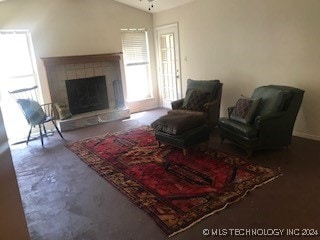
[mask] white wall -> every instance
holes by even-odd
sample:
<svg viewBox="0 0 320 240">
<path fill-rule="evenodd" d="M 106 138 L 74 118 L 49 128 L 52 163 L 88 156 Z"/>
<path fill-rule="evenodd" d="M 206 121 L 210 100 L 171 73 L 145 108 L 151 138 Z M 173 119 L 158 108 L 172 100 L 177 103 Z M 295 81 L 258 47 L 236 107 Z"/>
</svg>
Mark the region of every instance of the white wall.
<svg viewBox="0 0 320 240">
<path fill-rule="evenodd" d="M 26 29 L 31 31 L 40 78 L 40 82 L 44 95 L 45 101 L 50 99 L 47 81 L 44 67 L 40 57 L 67 56 L 93 54 L 116 53 L 121 51 L 121 28 L 146 28 L 148 32 L 151 52 L 151 67 L 155 71 L 155 57 L 154 48 L 152 15 L 143 11 L 134 9 L 111 0 L 11 0 L 0 3 L 0 29 L 4 30 L 19 29 Z M 157 88 L 154 93 L 155 99 L 151 102 L 151 107 L 157 107 Z M 153 85 L 157 87 L 156 78 L 156 73 L 153 76 L 154 81 Z"/>
<path fill-rule="evenodd" d="M 294 86 L 305 90 L 304 100 L 295 127 L 295 134 L 320 140 L 320 46 L 320 0 L 227 0 L 197 0 L 187 5 L 154 15 L 154 27 L 178 22 L 179 28 L 182 65 L 183 91 L 185 91 L 187 78 L 200 79 L 219 79 L 224 83 L 222 101 L 222 115 L 226 116 L 226 107 L 234 104 L 241 94 L 250 96 L 254 88 L 262 85 L 279 84 Z"/>
</svg>

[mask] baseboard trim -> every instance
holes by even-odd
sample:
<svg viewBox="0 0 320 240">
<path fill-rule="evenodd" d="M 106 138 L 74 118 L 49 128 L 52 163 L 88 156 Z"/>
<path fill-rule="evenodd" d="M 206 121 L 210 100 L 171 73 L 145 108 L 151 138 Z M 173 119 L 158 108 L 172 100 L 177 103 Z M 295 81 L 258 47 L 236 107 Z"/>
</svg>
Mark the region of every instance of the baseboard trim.
<svg viewBox="0 0 320 240">
<path fill-rule="evenodd" d="M 293 135 L 296 136 L 309 139 L 320 141 L 320 136 L 317 136 L 304 133 L 293 131 Z"/>
</svg>

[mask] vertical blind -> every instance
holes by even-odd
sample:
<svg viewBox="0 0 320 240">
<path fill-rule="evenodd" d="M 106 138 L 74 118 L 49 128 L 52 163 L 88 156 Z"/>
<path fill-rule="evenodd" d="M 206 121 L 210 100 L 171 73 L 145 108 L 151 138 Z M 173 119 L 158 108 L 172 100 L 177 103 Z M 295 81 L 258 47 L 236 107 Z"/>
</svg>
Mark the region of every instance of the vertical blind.
<svg viewBox="0 0 320 240">
<path fill-rule="evenodd" d="M 121 31 L 122 37 L 122 44 L 124 55 L 124 62 L 127 66 L 138 65 L 149 64 L 149 58 L 147 40 L 147 34 L 145 30 L 123 30 Z"/>
</svg>

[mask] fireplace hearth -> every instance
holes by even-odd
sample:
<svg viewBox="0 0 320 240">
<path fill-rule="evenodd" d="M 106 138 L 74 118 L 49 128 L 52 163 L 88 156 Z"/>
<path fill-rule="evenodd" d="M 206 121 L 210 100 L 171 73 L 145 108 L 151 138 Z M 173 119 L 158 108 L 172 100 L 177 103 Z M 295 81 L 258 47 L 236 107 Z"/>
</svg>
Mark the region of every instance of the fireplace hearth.
<svg viewBox="0 0 320 240">
<path fill-rule="evenodd" d="M 42 58 L 46 69 L 48 84 L 52 102 L 57 103 L 69 104 L 70 111 L 73 115 L 70 119 L 60 120 L 58 123 L 60 127 L 61 131 L 65 131 L 106 122 L 128 118 L 130 117 L 130 111 L 125 105 L 122 84 L 122 73 L 121 68 L 122 64 L 122 57 L 121 53 L 115 53 L 113 54 L 85 55 L 77 56 L 54 57 Z"/>
</svg>

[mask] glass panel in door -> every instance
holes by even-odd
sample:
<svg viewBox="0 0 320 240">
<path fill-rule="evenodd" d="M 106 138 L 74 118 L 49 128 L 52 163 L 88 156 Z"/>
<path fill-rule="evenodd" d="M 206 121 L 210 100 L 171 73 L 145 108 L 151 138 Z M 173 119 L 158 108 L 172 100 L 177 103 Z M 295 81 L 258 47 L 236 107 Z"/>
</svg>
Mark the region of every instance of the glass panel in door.
<svg viewBox="0 0 320 240">
<path fill-rule="evenodd" d="M 163 91 L 163 97 L 165 101 L 172 101 L 177 99 L 177 93 L 176 72 L 175 60 L 174 41 L 174 36 L 173 32 L 168 34 L 164 34 L 160 36 L 161 51 L 161 67 L 162 71 Z"/>
</svg>

